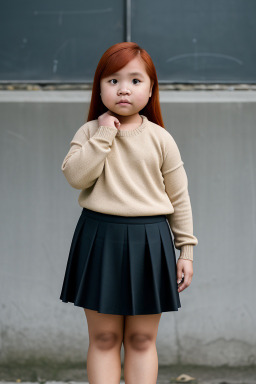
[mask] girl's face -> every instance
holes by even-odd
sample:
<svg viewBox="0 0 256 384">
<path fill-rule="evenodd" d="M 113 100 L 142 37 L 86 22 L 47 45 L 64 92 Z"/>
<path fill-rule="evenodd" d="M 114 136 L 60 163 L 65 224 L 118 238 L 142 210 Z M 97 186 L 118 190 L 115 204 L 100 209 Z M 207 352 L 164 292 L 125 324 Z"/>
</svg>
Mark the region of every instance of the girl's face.
<svg viewBox="0 0 256 384">
<path fill-rule="evenodd" d="M 129 116 L 137 114 L 147 105 L 149 98 L 152 94 L 153 83 L 151 86 L 151 80 L 146 71 L 142 59 L 136 57 L 120 70 L 116 73 L 106 78 L 102 78 L 100 82 L 101 94 L 101 98 L 104 105 L 112 112 L 120 116 Z M 127 100 L 126 104 L 120 104 L 120 100 Z"/>
</svg>

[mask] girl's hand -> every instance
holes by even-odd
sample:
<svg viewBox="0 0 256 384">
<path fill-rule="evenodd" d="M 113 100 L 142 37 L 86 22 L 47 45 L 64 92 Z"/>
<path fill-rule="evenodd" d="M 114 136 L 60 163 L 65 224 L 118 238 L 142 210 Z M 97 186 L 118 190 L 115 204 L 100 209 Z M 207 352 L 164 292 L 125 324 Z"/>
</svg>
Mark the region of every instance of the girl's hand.
<svg viewBox="0 0 256 384">
<path fill-rule="evenodd" d="M 120 126 L 121 125 L 118 119 L 114 116 L 113 116 L 112 112 L 108 110 L 108 111 L 98 117 L 98 120 L 99 126 L 110 126 L 118 129 Z"/>
<path fill-rule="evenodd" d="M 190 284 L 192 280 L 193 272 L 193 261 L 184 259 L 178 259 L 177 264 L 177 278 L 178 288 L 178 292 L 180 292 L 187 288 Z M 182 272 L 185 275 L 183 276 L 182 277 Z"/>
</svg>

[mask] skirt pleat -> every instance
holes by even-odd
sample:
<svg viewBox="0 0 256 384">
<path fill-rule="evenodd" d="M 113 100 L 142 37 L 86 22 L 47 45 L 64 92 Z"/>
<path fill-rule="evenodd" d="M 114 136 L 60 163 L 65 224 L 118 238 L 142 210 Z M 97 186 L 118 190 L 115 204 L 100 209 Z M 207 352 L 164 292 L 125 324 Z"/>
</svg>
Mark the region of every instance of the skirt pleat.
<svg viewBox="0 0 256 384">
<path fill-rule="evenodd" d="M 132 315 L 153 314 L 170 311 L 176 311 L 181 307 L 176 276 L 177 272 L 175 251 L 170 229 L 165 215 L 132 217 L 111 215 L 95 212 L 84 208 L 76 226 L 71 244 L 60 297 L 63 302 L 70 302 L 77 306 L 94 310 L 100 313 L 126 315 Z"/>
</svg>

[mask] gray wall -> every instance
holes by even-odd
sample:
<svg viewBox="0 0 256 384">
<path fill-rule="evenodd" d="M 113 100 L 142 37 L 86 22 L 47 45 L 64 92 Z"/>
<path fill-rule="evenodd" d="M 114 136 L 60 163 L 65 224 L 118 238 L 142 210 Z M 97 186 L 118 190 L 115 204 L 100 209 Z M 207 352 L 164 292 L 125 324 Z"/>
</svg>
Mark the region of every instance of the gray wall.
<svg viewBox="0 0 256 384">
<path fill-rule="evenodd" d="M 157 344 L 160 365 L 173 363 L 247 365 L 256 363 L 256 314 L 255 293 L 256 247 L 255 227 L 256 151 L 256 94 L 252 92 L 162 92 L 160 96 L 164 121 L 179 146 L 188 177 L 194 222 L 194 232 L 200 242 L 194 249 L 194 275 L 190 287 L 180 293 L 182 308 L 176 313 L 163 313 L 160 323 Z M 31 358 L 44 358 L 59 361 L 67 360 L 76 361 L 85 359 L 89 341 L 86 319 L 82 308 L 60 302 L 59 298 L 71 240 L 81 209 L 77 201 L 79 191 L 70 187 L 61 171 L 61 164 L 69 148 L 69 143 L 77 129 L 84 123 L 89 106 L 90 92 L 5 91 L 0 93 L 1 137 L 1 264 L 0 273 L 1 279 L 0 300 L 1 362 Z"/>
</svg>

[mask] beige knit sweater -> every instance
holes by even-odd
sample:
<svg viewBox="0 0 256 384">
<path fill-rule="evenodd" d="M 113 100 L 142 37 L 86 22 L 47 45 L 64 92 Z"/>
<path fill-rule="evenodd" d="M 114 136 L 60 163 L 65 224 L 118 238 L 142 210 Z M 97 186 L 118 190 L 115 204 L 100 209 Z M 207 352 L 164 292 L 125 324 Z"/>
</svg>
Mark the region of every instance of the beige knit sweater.
<svg viewBox="0 0 256 384">
<path fill-rule="evenodd" d="M 99 126 L 97 119 L 87 122 L 78 129 L 70 143 L 70 148 L 62 164 L 61 168 L 67 180 L 72 187 L 81 190 L 78 199 L 79 206 L 103 213 L 127 216 L 144 216 L 164 214 L 166 216 L 174 237 L 175 248 L 180 250 L 180 258 L 193 260 L 193 246 L 198 245 L 198 240 L 193 234 L 192 210 L 188 190 L 188 181 L 179 150 L 175 141 L 170 133 L 164 128 L 148 120 L 146 116 L 141 114 L 143 121 L 140 126 L 131 130 L 124 130 L 109 126 Z"/>
</svg>

